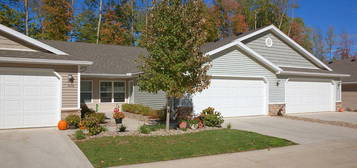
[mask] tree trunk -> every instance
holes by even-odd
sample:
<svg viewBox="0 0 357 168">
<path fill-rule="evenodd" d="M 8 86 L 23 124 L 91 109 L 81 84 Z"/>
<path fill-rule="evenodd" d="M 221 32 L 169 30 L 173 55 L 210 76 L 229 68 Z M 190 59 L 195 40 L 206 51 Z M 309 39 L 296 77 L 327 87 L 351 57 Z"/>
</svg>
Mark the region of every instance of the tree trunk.
<svg viewBox="0 0 357 168">
<path fill-rule="evenodd" d="M 131 28 L 132 40 L 131 44 L 132 43 L 133 46 L 134 44 L 134 0 L 131 0 Z"/>
<path fill-rule="evenodd" d="M 166 131 L 169 131 L 170 125 L 170 112 L 173 104 L 172 102 L 172 98 L 170 97 L 168 97 L 168 100 L 166 112 Z"/>
<path fill-rule="evenodd" d="M 29 18 L 28 7 L 29 9 L 28 4 L 28 0 L 26 0 L 24 1 L 25 5 L 25 32 L 28 37 L 29 33 L 29 31 L 28 22 Z"/>
<path fill-rule="evenodd" d="M 97 35 L 96 44 L 100 43 L 99 42 L 100 33 L 100 29 L 102 17 L 102 0 L 100 0 L 99 9 L 99 15 L 98 22 L 97 31 Z"/>
</svg>

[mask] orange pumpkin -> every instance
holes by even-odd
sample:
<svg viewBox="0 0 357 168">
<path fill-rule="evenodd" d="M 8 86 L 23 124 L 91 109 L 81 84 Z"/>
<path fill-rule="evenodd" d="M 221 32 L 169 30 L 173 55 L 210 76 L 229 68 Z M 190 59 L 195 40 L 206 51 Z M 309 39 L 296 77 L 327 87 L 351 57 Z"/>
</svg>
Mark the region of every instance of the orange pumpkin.
<svg viewBox="0 0 357 168">
<path fill-rule="evenodd" d="M 343 108 L 339 108 L 339 112 L 344 112 L 345 109 Z"/>
<path fill-rule="evenodd" d="M 61 130 L 66 130 L 68 126 L 67 122 L 64 120 L 60 120 L 58 123 L 58 129 Z"/>
</svg>

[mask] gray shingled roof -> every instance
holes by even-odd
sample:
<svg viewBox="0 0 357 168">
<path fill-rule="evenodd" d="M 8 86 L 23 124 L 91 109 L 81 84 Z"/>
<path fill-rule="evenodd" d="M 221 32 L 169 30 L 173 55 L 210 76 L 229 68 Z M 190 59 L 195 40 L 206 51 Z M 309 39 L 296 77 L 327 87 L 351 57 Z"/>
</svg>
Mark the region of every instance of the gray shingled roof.
<svg viewBox="0 0 357 168">
<path fill-rule="evenodd" d="M 48 59 L 63 60 L 67 60 L 84 61 L 88 61 L 85 59 L 81 60 L 80 58 L 69 55 L 59 55 L 48 53 L 42 52 L 24 51 L 6 50 L 0 50 L 0 56 L 3 57 L 20 58 L 24 58 L 43 59 Z"/>
<path fill-rule="evenodd" d="M 242 33 L 243 34 L 233 35 L 229 36 L 214 42 L 210 42 L 203 45 L 201 49 L 201 51 L 205 53 L 213 50 L 223 46 L 230 43 L 239 38 L 255 32 L 261 29 L 266 28 L 264 27 L 257 29 Z"/>
<path fill-rule="evenodd" d="M 343 78 L 342 81 L 345 82 L 357 82 L 357 59 L 353 58 L 349 58 L 351 59 L 340 60 L 331 62 L 327 64 L 328 66 L 336 72 L 341 73 L 349 74 L 352 76 L 348 78 Z"/>
<path fill-rule="evenodd" d="M 93 65 L 89 66 L 85 69 L 84 73 L 112 74 L 119 74 L 134 73 L 139 72 L 136 62 L 137 58 L 141 55 L 146 55 L 147 53 L 146 49 L 139 47 L 126 46 L 112 45 L 108 45 L 78 42 L 49 41 L 41 41 L 53 47 L 63 51 L 69 54 L 74 57 L 85 60 L 93 62 Z"/>
</svg>

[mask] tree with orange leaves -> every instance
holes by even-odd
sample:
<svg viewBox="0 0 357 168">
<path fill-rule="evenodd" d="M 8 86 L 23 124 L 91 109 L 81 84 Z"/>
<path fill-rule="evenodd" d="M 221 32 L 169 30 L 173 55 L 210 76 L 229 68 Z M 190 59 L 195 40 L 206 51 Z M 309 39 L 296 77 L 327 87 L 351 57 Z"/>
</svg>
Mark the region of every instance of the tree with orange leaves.
<svg viewBox="0 0 357 168">
<path fill-rule="evenodd" d="M 71 2 L 68 0 L 42 0 L 43 4 L 41 7 L 44 13 L 44 18 L 42 23 L 44 32 L 43 34 L 43 38 L 45 39 L 58 40 L 62 40 L 64 41 L 69 39 L 69 34 L 72 29 L 72 25 L 71 22 L 73 15 L 72 7 L 71 6 Z"/>
</svg>

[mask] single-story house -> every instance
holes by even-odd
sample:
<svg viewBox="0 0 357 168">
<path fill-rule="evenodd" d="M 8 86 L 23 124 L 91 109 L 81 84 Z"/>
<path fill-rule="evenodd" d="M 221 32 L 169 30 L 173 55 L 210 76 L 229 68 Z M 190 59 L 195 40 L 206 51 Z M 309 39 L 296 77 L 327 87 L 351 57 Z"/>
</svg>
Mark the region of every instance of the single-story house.
<svg viewBox="0 0 357 168">
<path fill-rule="evenodd" d="M 147 105 L 156 109 L 163 108 L 166 102 L 164 93 L 153 94 L 140 91 L 136 84 L 136 80 L 140 72 L 135 61 L 139 56 L 147 54 L 145 48 L 113 45 L 99 45 L 79 42 L 41 41 L 31 38 L 0 24 L 0 128 L 16 128 L 54 126 L 62 118 L 68 114 L 80 112 L 80 103 L 84 103 L 91 108 L 98 107 L 100 111 L 112 110 L 115 106 L 124 103 L 135 103 Z M 208 89 L 191 96 L 194 112 L 198 113 L 203 109 L 210 106 L 221 112 L 224 117 L 238 116 L 275 114 L 323 111 L 334 111 L 341 105 L 341 78 L 350 76 L 337 73 L 319 60 L 275 27 L 271 25 L 260 29 L 214 42 L 205 44 L 202 48 L 203 52 L 211 59 L 212 66 L 208 74 L 212 76 L 211 84 Z"/>
<path fill-rule="evenodd" d="M 349 78 L 342 78 L 342 93 L 343 101 L 342 105 L 345 109 L 350 111 L 353 110 L 357 110 L 357 62 L 356 58 L 351 58 L 347 59 L 334 61 L 329 62 L 328 65 L 330 67 L 339 73 L 344 73 L 349 74 L 352 76 Z"/>
</svg>

